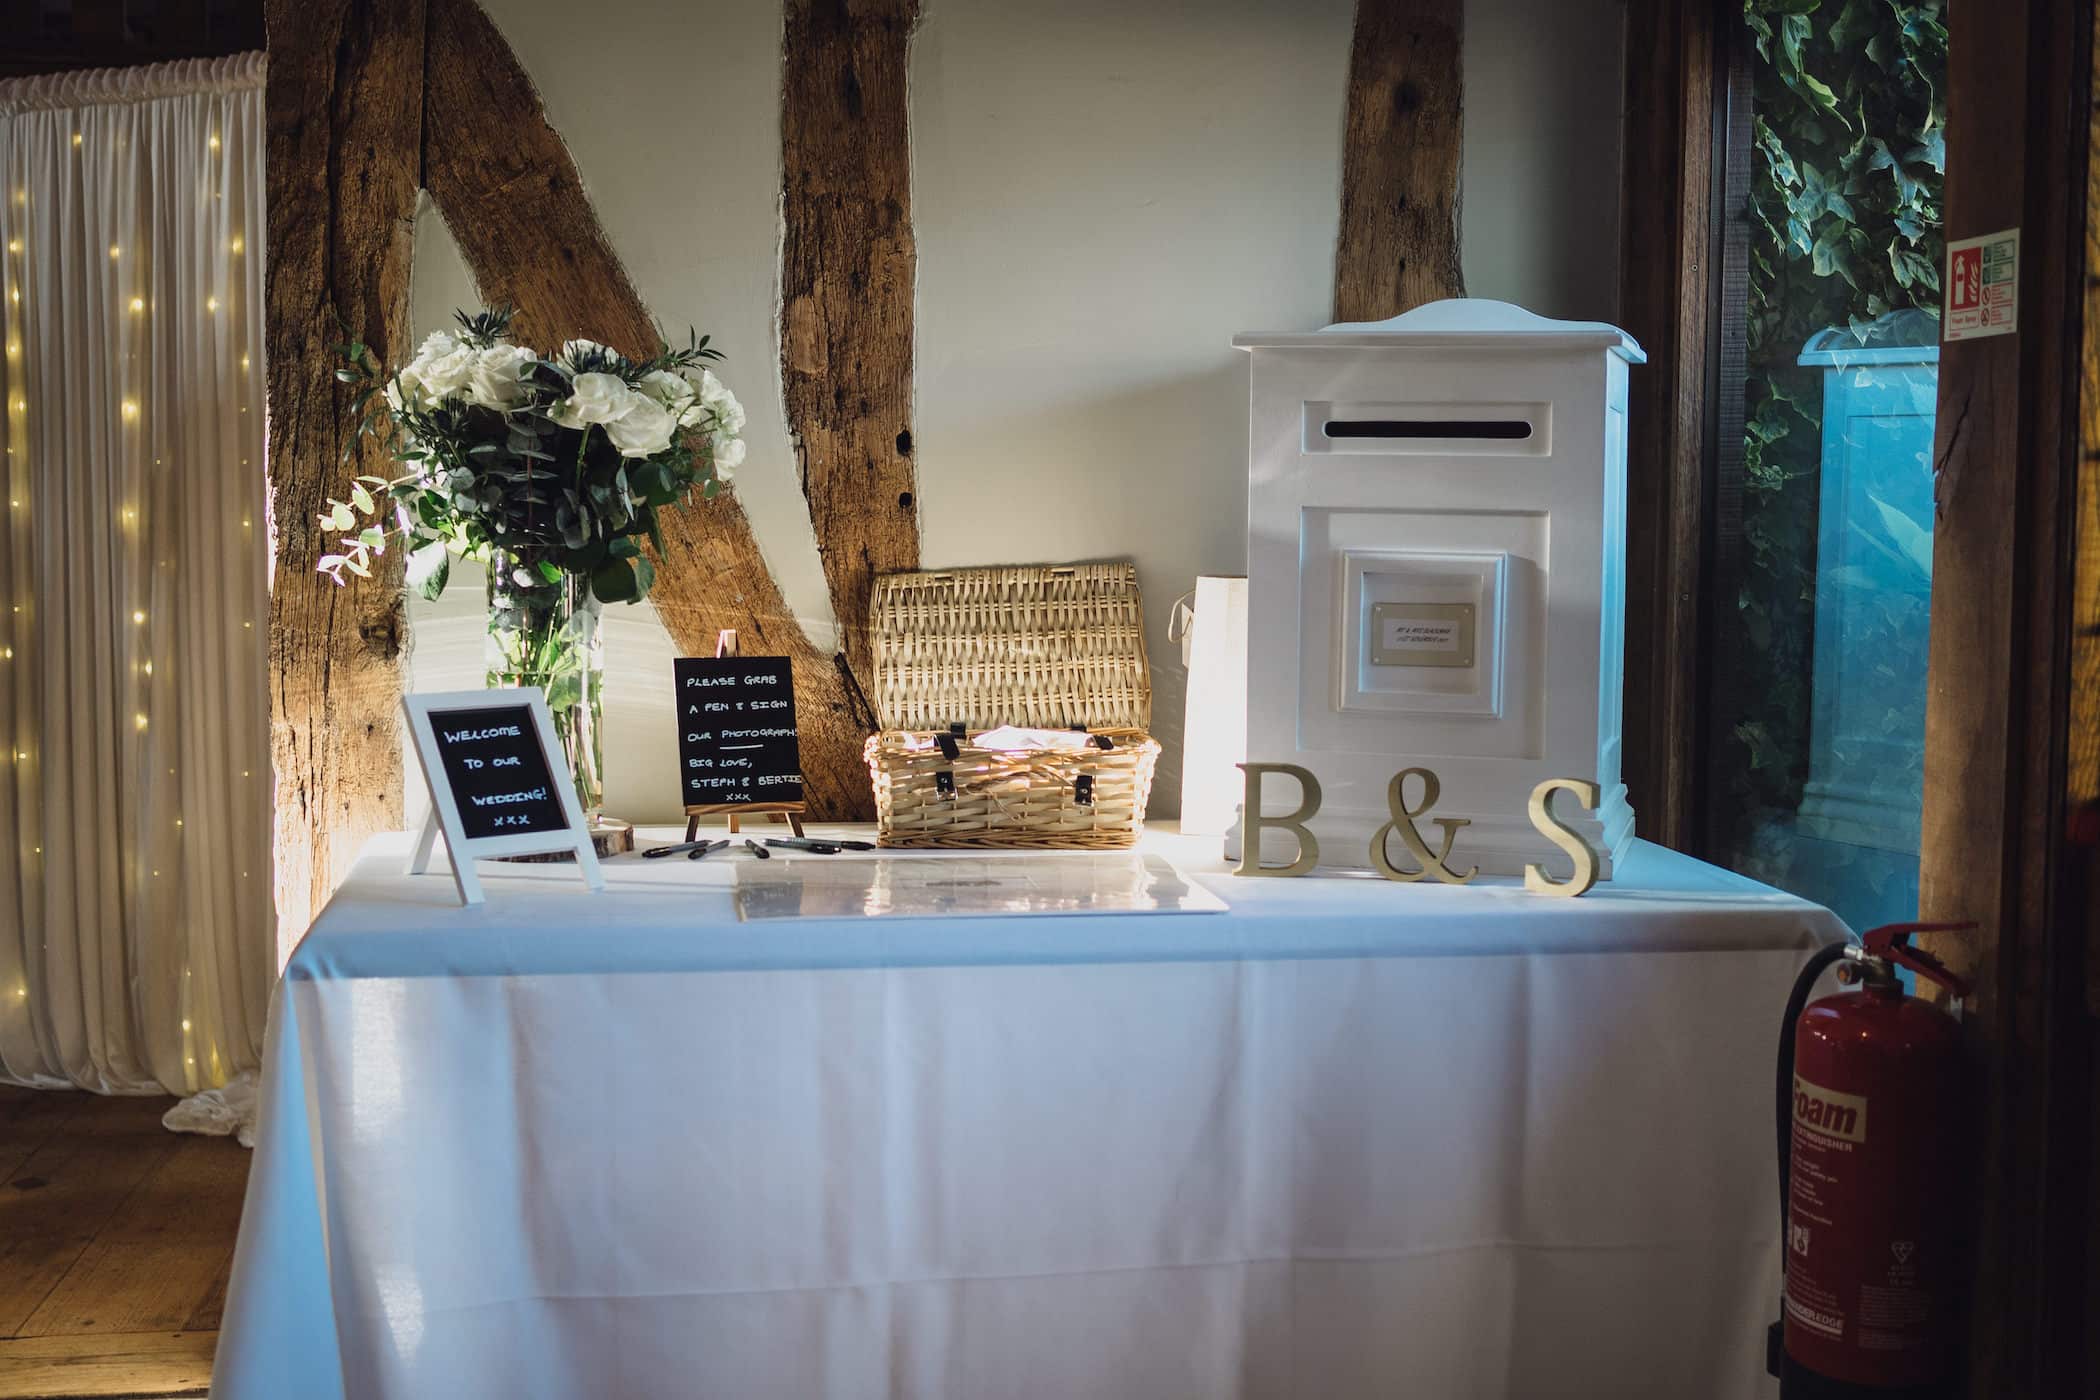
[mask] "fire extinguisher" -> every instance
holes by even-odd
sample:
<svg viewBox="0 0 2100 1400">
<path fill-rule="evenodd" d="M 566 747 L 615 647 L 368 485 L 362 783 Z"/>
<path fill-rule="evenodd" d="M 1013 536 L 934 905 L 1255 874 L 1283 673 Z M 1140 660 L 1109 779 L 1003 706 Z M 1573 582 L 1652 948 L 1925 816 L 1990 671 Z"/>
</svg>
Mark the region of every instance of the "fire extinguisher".
<svg viewBox="0 0 2100 1400">
<path fill-rule="evenodd" d="M 1768 1345 L 1768 1367 L 1781 1381 L 1781 1400 L 1927 1400 L 1945 1396 L 1950 1369 L 1950 1292 L 1955 1280 L 1951 1223 L 1957 1213 L 1960 1060 L 1958 1023 L 1945 1010 L 1904 992 L 1896 971 L 1901 967 L 1961 998 L 1967 987 L 1939 961 L 1908 942 L 1914 933 L 1974 929 L 1974 924 L 1909 924 L 1870 929 L 1858 942 L 1820 950 L 1803 969 L 1788 1002 L 1779 1053 L 1777 1119 L 1784 1281 L 1781 1318 Z M 1835 962 L 1837 981 L 1854 989 L 1807 1004 L 1819 975 Z"/>
</svg>

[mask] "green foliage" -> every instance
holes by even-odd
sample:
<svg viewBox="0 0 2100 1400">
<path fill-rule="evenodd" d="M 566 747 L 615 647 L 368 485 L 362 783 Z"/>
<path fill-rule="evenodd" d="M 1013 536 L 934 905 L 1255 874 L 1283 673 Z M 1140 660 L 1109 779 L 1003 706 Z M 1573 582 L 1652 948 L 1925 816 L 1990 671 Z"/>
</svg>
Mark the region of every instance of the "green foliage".
<svg viewBox="0 0 2100 1400">
<path fill-rule="evenodd" d="M 1760 814 L 1797 807 L 1807 767 L 1821 439 L 1821 370 L 1795 364 L 1808 338 L 1827 327 L 1848 327 L 1863 338 L 1865 324 L 1891 311 L 1914 307 L 1938 316 L 1947 37 L 1941 0 L 1745 0 L 1745 19 L 1756 48 L 1751 187 L 1742 563 L 1733 636 L 1738 684 L 1721 698 L 1720 731 L 1733 736 L 1718 758 L 1728 786 L 1718 795 L 1741 821 L 1740 844 Z M 1884 521 L 1892 537 L 1875 541 L 1914 558 L 1920 543 Z"/>
</svg>

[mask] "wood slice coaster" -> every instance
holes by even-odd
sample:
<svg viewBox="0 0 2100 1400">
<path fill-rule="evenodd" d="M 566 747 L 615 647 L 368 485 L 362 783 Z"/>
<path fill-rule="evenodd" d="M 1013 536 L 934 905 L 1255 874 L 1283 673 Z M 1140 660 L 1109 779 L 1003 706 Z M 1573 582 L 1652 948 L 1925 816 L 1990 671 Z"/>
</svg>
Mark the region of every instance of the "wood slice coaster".
<svg viewBox="0 0 2100 1400">
<path fill-rule="evenodd" d="M 618 819 L 601 818 L 591 826 L 592 842 L 599 859 L 633 851 L 635 844 L 633 824 Z M 562 863 L 573 862 L 575 856 L 565 851 L 495 858 L 514 863 Z"/>
</svg>

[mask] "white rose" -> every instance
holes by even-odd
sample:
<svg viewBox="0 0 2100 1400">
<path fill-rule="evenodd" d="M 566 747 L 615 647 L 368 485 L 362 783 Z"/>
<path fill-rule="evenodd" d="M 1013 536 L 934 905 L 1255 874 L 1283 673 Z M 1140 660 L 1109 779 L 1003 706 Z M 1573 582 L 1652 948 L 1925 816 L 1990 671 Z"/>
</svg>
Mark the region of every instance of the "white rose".
<svg viewBox="0 0 2100 1400">
<path fill-rule="evenodd" d="M 533 352 L 522 347 L 498 344 L 479 351 L 469 372 L 466 389 L 471 402 L 503 412 L 516 407 L 529 398 L 529 388 L 520 376 L 535 359 Z"/>
<path fill-rule="evenodd" d="M 594 372 L 578 375 L 572 383 L 572 396 L 549 415 L 562 426 L 574 428 L 590 424 L 607 424 L 627 413 L 638 396 L 616 375 Z"/>
<path fill-rule="evenodd" d="M 684 379 L 668 371 L 658 370 L 643 376 L 636 386 L 637 391 L 653 399 L 681 420 L 695 400 L 695 389 Z"/>
<path fill-rule="evenodd" d="M 677 428 L 677 418 L 656 400 L 644 394 L 631 394 L 628 410 L 617 418 L 605 424 L 606 436 L 624 457 L 651 457 L 667 449 Z"/>
<path fill-rule="evenodd" d="M 722 481 L 732 481 L 734 470 L 743 463 L 747 450 L 745 442 L 741 439 L 718 434 L 712 439 L 711 446 L 715 476 Z"/>
<path fill-rule="evenodd" d="M 433 361 L 451 353 L 459 347 L 455 337 L 448 332 L 441 330 L 432 333 L 425 339 L 418 351 L 414 361 L 419 364 Z"/>
<path fill-rule="evenodd" d="M 425 395 L 432 400 L 441 400 L 458 396 L 464 393 L 476 361 L 476 352 L 470 347 L 455 343 L 451 349 L 433 358 L 418 357 L 416 368 Z"/>
<path fill-rule="evenodd" d="M 714 428 L 732 435 L 740 435 L 745 425 L 745 412 L 736 398 L 710 369 L 689 366 L 683 373 L 695 391 L 699 412 L 688 425 L 694 426 L 711 423 Z"/>
</svg>

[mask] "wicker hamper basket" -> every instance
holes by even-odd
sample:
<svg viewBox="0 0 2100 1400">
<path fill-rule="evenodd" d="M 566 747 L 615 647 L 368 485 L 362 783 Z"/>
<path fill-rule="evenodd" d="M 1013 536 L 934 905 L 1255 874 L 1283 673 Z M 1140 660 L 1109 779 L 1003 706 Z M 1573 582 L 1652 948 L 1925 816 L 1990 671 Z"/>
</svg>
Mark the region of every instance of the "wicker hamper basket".
<svg viewBox="0 0 2100 1400">
<path fill-rule="evenodd" d="M 1140 833 L 1160 745 L 1149 736 L 1150 688 L 1135 567 L 1127 564 L 965 569 L 892 575 L 877 579 L 871 603 L 877 711 L 884 728 L 866 743 L 884 847 L 1112 849 L 1132 846 Z M 1088 730 L 1096 744 L 1078 752 L 981 749 L 974 740 L 983 731 L 1003 725 Z"/>
</svg>

